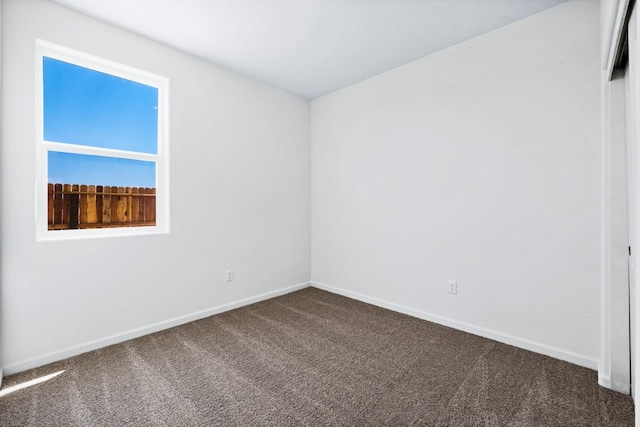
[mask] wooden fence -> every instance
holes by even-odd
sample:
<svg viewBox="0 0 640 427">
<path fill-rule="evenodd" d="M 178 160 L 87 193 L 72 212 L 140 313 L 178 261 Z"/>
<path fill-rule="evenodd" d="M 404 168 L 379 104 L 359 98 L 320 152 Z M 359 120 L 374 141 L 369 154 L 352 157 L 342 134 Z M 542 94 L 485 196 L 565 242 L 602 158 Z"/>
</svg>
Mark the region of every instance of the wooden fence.
<svg viewBox="0 0 640 427">
<path fill-rule="evenodd" d="M 156 188 L 116 187 L 88 185 L 48 183 L 48 230 L 71 229 L 106 228 L 140 226 L 154 226 L 156 222 Z"/>
</svg>

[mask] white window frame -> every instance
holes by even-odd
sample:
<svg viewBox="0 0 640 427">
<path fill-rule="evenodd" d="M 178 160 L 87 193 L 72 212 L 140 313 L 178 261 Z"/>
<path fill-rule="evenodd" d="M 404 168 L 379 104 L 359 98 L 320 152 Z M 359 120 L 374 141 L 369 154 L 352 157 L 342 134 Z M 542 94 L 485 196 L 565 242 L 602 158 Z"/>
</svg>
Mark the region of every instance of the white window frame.
<svg viewBox="0 0 640 427">
<path fill-rule="evenodd" d="M 38 39 L 36 45 L 36 202 L 36 241 L 138 235 L 169 233 L 169 109 L 169 79 L 144 71 L 95 56 Z M 158 139 L 157 154 L 152 154 L 48 141 L 44 140 L 44 110 L 43 57 L 48 57 L 157 88 L 158 92 Z M 55 151 L 80 154 L 116 157 L 135 160 L 154 161 L 156 165 L 156 226 L 121 227 L 88 229 L 58 230 L 48 230 L 48 151 Z"/>
</svg>

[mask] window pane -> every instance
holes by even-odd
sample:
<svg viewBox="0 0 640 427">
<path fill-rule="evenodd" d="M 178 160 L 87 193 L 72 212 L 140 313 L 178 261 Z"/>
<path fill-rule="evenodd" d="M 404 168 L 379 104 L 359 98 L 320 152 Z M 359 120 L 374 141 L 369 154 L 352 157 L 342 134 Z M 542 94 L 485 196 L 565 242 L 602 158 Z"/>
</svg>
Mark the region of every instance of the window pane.
<svg viewBox="0 0 640 427">
<path fill-rule="evenodd" d="M 156 220 L 156 166 L 154 162 L 50 151 L 48 155 L 48 230 L 90 229 L 141 226 L 156 226 Z"/>
<path fill-rule="evenodd" d="M 43 57 L 44 123 L 44 139 L 48 141 L 157 154 L 158 120 L 158 89 L 156 88 L 47 57 Z"/>
<path fill-rule="evenodd" d="M 155 162 L 89 155 L 67 153 L 63 152 L 49 151 L 48 156 L 48 182 L 53 183 L 135 187 L 156 188 L 156 177 Z"/>
</svg>

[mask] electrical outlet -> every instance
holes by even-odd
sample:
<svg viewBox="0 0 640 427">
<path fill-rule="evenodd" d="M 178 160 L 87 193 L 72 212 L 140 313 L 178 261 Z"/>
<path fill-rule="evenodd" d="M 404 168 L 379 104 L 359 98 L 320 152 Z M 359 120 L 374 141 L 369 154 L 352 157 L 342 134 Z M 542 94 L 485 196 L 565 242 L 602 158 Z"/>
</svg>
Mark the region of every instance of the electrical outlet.
<svg viewBox="0 0 640 427">
<path fill-rule="evenodd" d="M 227 270 L 226 272 L 225 279 L 226 277 L 226 282 L 230 282 L 233 281 L 233 270 Z"/>
<path fill-rule="evenodd" d="M 451 294 L 457 294 L 457 281 L 451 280 L 448 281 L 449 287 L 448 293 Z"/>
</svg>

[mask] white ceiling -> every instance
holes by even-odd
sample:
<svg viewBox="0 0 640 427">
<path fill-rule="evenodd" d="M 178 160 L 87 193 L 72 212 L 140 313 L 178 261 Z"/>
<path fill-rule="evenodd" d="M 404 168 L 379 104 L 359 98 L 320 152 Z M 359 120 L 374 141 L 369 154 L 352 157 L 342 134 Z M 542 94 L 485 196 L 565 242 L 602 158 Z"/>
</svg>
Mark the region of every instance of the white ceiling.
<svg viewBox="0 0 640 427">
<path fill-rule="evenodd" d="M 311 99 L 357 82 L 559 4 L 567 0 L 53 0 L 59 3 L 124 28 L 146 36 L 257 79 Z"/>
</svg>

